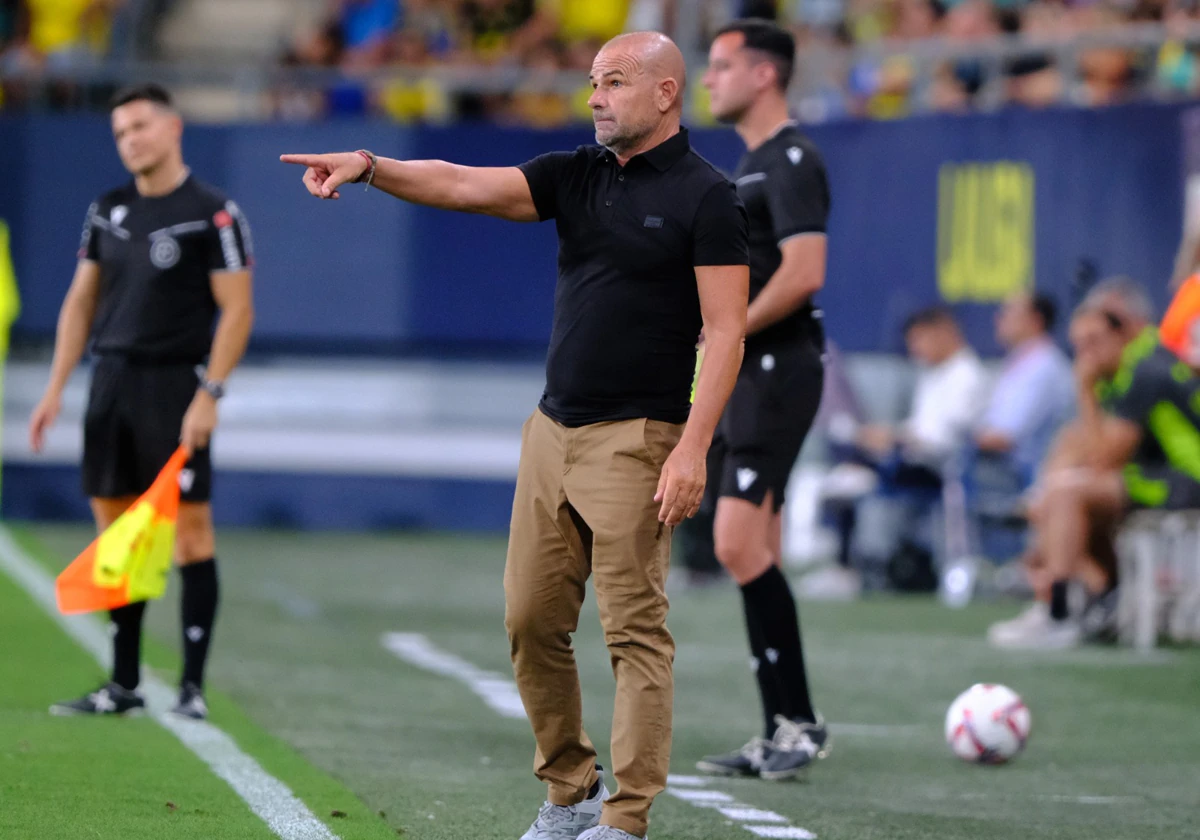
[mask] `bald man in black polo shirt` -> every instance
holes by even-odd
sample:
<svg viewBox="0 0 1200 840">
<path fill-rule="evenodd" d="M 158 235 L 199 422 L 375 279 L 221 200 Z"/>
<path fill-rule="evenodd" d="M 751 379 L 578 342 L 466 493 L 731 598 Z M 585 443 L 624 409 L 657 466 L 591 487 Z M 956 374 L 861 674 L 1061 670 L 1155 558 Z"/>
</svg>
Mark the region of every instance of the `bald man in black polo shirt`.
<svg viewBox="0 0 1200 840">
<path fill-rule="evenodd" d="M 680 122 L 685 75 L 684 59 L 670 39 L 656 33 L 636 33 L 615 38 L 595 58 L 591 76 L 597 145 L 543 155 L 517 168 L 469 168 L 438 161 L 396 162 L 365 151 L 323 155 L 284 155 L 282 161 L 305 166 L 304 184 L 315 197 L 336 198 L 346 183 L 364 182 L 409 202 L 524 221 L 555 220 L 559 236 L 559 274 L 544 396 L 525 426 L 505 574 L 506 620 L 516 678 L 537 742 L 535 773 L 549 788 L 548 800 L 522 840 L 628 840 L 645 836 L 651 803 L 665 785 L 670 754 L 674 643 L 665 625 L 668 604 L 664 592 L 672 527 L 696 512 L 704 492 L 707 449 L 740 367 L 748 297 L 747 220 L 733 185 L 693 151 Z M 582 729 L 579 681 L 571 643 L 589 575 L 593 577 L 617 686 L 611 749 L 618 792 L 609 798 L 592 744 Z M 707 345 L 693 404 L 688 410 L 696 341 L 702 325 Z"/>
</svg>

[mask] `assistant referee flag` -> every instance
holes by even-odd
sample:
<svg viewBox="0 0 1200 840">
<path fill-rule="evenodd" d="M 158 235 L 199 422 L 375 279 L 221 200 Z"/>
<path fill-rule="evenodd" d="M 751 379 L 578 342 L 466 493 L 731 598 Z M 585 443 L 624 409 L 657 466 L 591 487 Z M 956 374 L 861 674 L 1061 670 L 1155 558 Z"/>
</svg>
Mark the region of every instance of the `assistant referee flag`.
<svg viewBox="0 0 1200 840">
<path fill-rule="evenodd" d="M 181 471 L 188 458 L 188 452 L 181 448 L 176 451 L 148 490 L 61 573 L 56 582 L 57 603 L 61 613 L 68 614 L 111 609 L 136 602 L 159 598 L 164 594 L 174 549 L 180 492 L 179 479 Z"/>
</svg>

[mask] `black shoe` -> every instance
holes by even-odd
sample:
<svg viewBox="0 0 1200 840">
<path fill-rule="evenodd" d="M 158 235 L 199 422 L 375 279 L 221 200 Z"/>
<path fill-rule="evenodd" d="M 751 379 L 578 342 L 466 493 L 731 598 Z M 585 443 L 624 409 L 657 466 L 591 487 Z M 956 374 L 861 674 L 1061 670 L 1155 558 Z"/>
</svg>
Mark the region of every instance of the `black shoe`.
<svg viewBox="0 0 1200 840">
<path fill-rule="evenodd" d="M 1117 641 L 1119 634 L 1118 615 L 1119 591 L 1115 588 L 1102 595 L 1090 598 L 1080 618 L 1080 622 L 1085 640 L 1091 642 L 1103 644 L 1111 644 Z"/>
<path fill-rule="evenodd" d="M 756 737 L 738 750 L 728 754 L 709 756 L 697 762 L 696 768 L 705 773 L 726 776 L 757 776 L 770 756 L 773 749 L 772 741 Z"/>
<path fill-rule="evenodd" d="M 116 715 L 120 716 L 141 714 L 145 709 L 145 700 L 134 691 L 126 689 L 115 683 L 110 683 L 76 700 L 53 704 L 49 710 L 52 715 L 61 716 L 90 715 Z"/>
<path fill-rule="evenodd" d="M 832 740 L 823 716 L 818 711 L 816 722 L 799 721 L 795 722 L 806 732 L 817 749 L 816 758 L 821 759 L 827 758 L 831 750 Z"/>
<path fill-rule="evenodd" d="M 208 710 L 200 688 L 193 683 L 185 682 L 180 689 L 179 703 L 170 710 L 173 714 L 195 720 L 203 720 L 207 718 Z"/>
<path fill-rule="evenodd" d="M 817 760 L 820 749 L 814 739 L 814 733 L 824 733 L 824 743 L 827 751 L 829 741 L 823 722 L 813 723 L 792 721 L 779 715 L 776 719 L 778 728 L 771 743 L 770 755 L 764 762 L 759 772 L 761 779 L 772 781 L 782 781 L 794 779 L 804 774 L 809 766 Z"/>
</svg>

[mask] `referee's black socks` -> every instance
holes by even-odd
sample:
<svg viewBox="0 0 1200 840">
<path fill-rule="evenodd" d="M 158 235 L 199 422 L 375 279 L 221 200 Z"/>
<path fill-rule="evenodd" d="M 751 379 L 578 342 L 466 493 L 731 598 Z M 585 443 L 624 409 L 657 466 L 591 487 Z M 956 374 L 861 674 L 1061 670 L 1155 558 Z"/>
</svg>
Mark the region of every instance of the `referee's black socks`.
<svg viewBox="0 0 1200 840">
<path fill-rule="evenodd" d="M 756 579 L 741 586 L 752 651 L 757 663 L 757 676 L 763 700 L 767 737 L 772 736 L 775 730 L 774 716 L 778 714 L 792 720 L 814 722 L 816 718 L 810 698 L 795 602 L 787 579 L 777 566 L 773 565 Z"/>
<path fill-rule="evenodd" d="M 216 615 L 219 593 L 218 578 L 215 557 L 180 566 L 182 585 L 181 620 L 182 627 L 184 660 L 182 681 L 202 688 L 211 635 Z"/>
<path fill-rule="evenodd" d="M 146 602 L 142 601 L 117 608 L 110 611 L 110 617 L 113 627 L 113 661 L 112 680 L 124 689 L 132 691 L 137 688 L 140 680 L 140 659 L 141 637 L 143 617 L 146 609 Z"/>
</svg>

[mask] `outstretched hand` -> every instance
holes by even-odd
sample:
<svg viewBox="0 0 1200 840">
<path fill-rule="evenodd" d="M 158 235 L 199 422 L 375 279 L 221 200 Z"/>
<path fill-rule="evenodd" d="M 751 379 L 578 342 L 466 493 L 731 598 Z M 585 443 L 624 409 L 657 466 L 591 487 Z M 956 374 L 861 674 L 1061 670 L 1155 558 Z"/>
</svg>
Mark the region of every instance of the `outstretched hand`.
<svg viewBox="0 0 1200 840">
<path fill-rule="evenodd" d="M 307 167 L 302 180 L 311 195 L 324 199 L 338 199 L 340 195 L 338 188 L 344 184 L 355 182 L 369 167 L 369 162 L 365 156 L 356 152 L 321 154 L 285 154 L 280 156 L 281 162 Z"/>
</svg>

